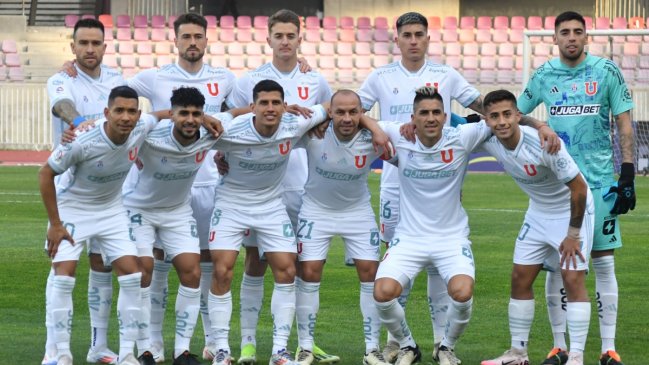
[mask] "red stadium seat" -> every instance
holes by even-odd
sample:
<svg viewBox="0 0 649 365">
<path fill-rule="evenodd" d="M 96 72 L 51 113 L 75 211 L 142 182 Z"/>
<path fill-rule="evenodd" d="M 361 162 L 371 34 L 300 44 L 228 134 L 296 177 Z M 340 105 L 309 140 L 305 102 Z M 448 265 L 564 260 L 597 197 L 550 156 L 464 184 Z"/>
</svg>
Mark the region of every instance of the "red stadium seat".
<svg viewBox="0 0 649 365">
<path fill-rule="evenodd" d="M 250 16 L 249 16 L 241 15 L 243 16 L 238 16 L 236 20 L 236 24 L 238 29 L 251 29 L 252 27 L 252 20 Z"/>
<path fill-rule="evenodd" d="M 532 30 L 539 30 L 543 29 L 543 22 L 541 17 L 539 16 L 532 16 L 528 17 L 527 25 L 527 29 Z"/>
<path fill-rule="evenodd" d="M 428 29 L 431 30 L 440 30 L 442 27 L 441 20 L 439 16 L 430 16 L 427 18 L 428 22 Z"/>
<path fill-rule="evenodd" d="M 167 20 L 168 27 L 171 29 L 175 28 L 174 27 L 174 23 L 178 16 L 172 15 L 170 15 Z"/>
<path fill-rule="evenodd" d="M 358 29 L 372 29 L 371 21 L 369 17 L 363 16 L 357 18 L 356 27 Z"/>
<path fill-rule="evenodd" d="M 509 27 L 509 18 L 506 16 L 496 16 L 494 19 L 494 29 L 508 29 Z"/>
<path fill-rule="evenodd" d="M 204 17 L 207 22 L 207 28 L 211 28 L 213 29 L 217 28 L 217 20 L 216 16 L 212 15 L 205 15 Z"/>
<path fill-rule="evenodd" d="M 547 16 L 544 18 L 544 22 L 543 29 L 548 30 L 554 30 L 555 28 L 555 21 L 556 17 L 554 16 Z"/>
<path fill-rule="evenodd" d="M 340 16 L 340 21 L 339 28 L 342 29 L 354 29 L 354 21 L 352 17 L 348 16 L 342 16 L 341 18 Z"/>
<path fill-rule="evenodd" d="M 129 28 L 130 30 L 131 24 L 130 15 L 118 15 L 117 18 L 117 28 Z"/>
<path fill-rule="evenodd" d="M 594 26 L 592 17 L 586 16 L 584 18 L 586 25 L 586 29 L 589 30 L 593 29 L 593 25 Z"/>
<path fill-rule="evenodd" d="M 521 16 L 513 16 L 511 19 L 511 29 L 521 30 L 526 28 L 526 21 L 525 17 Z"/>
<path fill-rule="evenodd" d="M 492 18 L 489 16 L 479 16 L 477 19 L 477 29 L 485 29 L 489 30 L 492 29 Z"/>
<path fill-rule="evenodd" d="M 113 18 L 111 14 L 101 14 L 100 16 L 99 14 L 98 20 L 103 24 L 104 28 L 113 28 Z"/>
<path fill-rule="evenodd" d="M 595 25 L 595 29 L 610 29 L 610 19 L 607 17 L 597 17 L 596 20 Z"/>
</svg>

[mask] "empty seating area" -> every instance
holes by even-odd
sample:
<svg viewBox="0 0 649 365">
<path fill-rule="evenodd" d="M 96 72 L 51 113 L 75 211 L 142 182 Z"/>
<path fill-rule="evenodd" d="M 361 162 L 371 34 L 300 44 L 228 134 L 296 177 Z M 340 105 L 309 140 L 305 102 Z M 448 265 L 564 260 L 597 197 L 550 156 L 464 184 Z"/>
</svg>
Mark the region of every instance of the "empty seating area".
<svg viewBox="0 0 649 365">
<path fill-rule="evenodd" d="M 522 16 L 439 17 L 428 16 L 428 30 L 431 40 L 428 52 L 429 59 L 453 66 L 465 76 L 469 82 L 481 85 L 518 84 L 522 81 L 523 31 L 528 30 L 554 30 L 554 17 Z M 359 85 L 373 69 L 399 59 L 401 55 L 393 40 L 396 35 L 396 18 L 390 19 L 383 17 L 325 17 L 321 19 L 310 16 L 303 18 L 301 54 L 333 84 Z M 110 66 L 121 68 L 127 78 L 140 70 L 161 66 L 175 61 L 173 16 L 114 16 L 105 14 L 97 17 L 106 27 L 107 50 L 103 62 Z M 249 69 L 253 69 L 272 59 L 272 51 L 266 43 L 268 16 L 217 17 L 208 15 L 206 61 L 212 65 L 227 67 L 239 75 Z M 627 80 L 631 85 L 649 80 L 649 45 L 643 43 L 649 36 L 593 36 L 589 48 L 591 53 L 605 57 L 612 57 L 620 65 Z M 616 18 L 611 21 L 607 18 L 587 18 L 587 29 L 645 29 L 649 21 L 643 18 Z M 550 58 L 558 55 L 558 48 L 552 45 L 552 37 L 532 37 L 532 67 L 536 68 Z M 7 55 L 12 53 L 3 50 L 0 78 L 8 73 Z M 68 15 L 65 19 L 65 27 L 72 28 L 80 16 Z M 8 58 L 15 65 L 14 55 Z"/>
<path fill-rule="evenodd" d="M 0 81 L 24 81 L 25 79 L 20 55 L 18 52 L 18 47 L 16 41 L 9 39 L 4 40 L 0 40 Z"/>
</svg>

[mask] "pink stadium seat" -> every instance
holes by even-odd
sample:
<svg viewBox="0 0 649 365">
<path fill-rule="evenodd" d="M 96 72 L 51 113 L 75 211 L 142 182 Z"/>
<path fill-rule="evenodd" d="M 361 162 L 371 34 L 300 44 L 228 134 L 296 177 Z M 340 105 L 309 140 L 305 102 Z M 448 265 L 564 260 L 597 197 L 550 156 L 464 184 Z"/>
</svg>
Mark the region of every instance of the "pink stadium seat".
<svg viewBox="0 0 649 365">
<path fill-rule="evenodd" d="M 91 14 L 83 14 L 81 17 L 81 19 L 96 19 L 95 15 Z"/>
<path fill-rule="evenodd" d="M 448 65 L 452 67 L 457 70 L 461 69 L 461 57 L 459 56 L 447 56 L 444 62 Z"/>
<path fill-rule="evenodd" d="M 338 40 L 338 34 L 337 29 L 323 29 L 322 38 L 323 41 L 328 42 L 337 42 Z"/>
<path fill-rule="evenodd" d="M 442 32 L 442 41 L 445 42 L 457 42 L 458 40 L 458 33 L 457 29 L 443 29 Z"/>
<path fill-rule="evenodd" d="M 445 16 L 443 22 L 443 29 L 457 29 L 457 18 L 454 16 Z"/>
<path fill-rule="evenodd" d="M 220 56 L 211 56 L 209 60 L 210 65 L 213 67 L 221 67 L 226 68 L 227 66 L 227 57 L 222 55 Z"/>
<path fill-rule="evenodd" d="M 479 16 L 477 19 L 477 29 L 492 29 L 492 18 L 489 16 Z"/>
<path fill-rule="evenodd" d="M 516 52 L 514 53 L 518 56 L 522 56 L 523 54 L 523 44 L 516 44 L 515 47 Z"/>
<path fill-rule="evenodd" d="M 482 43 L 480 46 L 480 50 L 479 54 L 481 55 L 488 56 L 496 56 L 497 54 L 497 45 L 494 43 Z"/>
<path fill-rule="evenodd" d="M 584 18 L 586 25 L 586 29 L 588 30 L 593 29 L 593 21 L 592 17 L 588 16 L 585 16 Z"/>
<path fill-rule="evenodd" d="M 77 15 L 71 14 L 67 14 L 69 15 L 65 15 L 64 21 L 65 27 L 69 28 L 73 28 L 78 20 L 79 20 L 79 16 Z"/>
<path fill-rule="evenodd" d="M 318 63 L 319 67 L 323 69 L 335 69 L 335 67 L 336 57 L 332 55 L 321 55 L 321 56 Z"/>
<path fill-rule="evenodd" d="M 436 57 L 438 60 L 444 53 L 444 48 L 442 43 L 440 42 L 434 42 L 436 43 L 431 43 L 428 48 L 428 53 L 427 51 L 428 56 L 432 57 Z"/>
<path fill-rule="evenodd" d="M 123 41 L 118 43 L 118 53 L 121 55 L 130 55 L 134 53 L 134 42 L 130 41 Z"/>
<path fill-rule="evenodd" d="M 511 29 L 521 30 L 526 28 L 526 21 L 525 17 L 521 16 L 513 16 L 511 19 Z"/>
<path fill-rule="evenodd" d="M 22 67 L 9 67 L 8 70 L 8 79 L 11 81 L 17 81 L 21 82 L 25 80 L 25 75 L 23 70 Z"/>
<path fill-rule="evenodd" d="M 340 16 L 340 21 L 339 28 L 342 29 L 354 29 L 354 20 L 352 17 L 348 16 L 342 16 L 341 18 Z"/>
<path fill-rule="evenodd" d="M 356 69 L 355 78 L 356 82 L 360 83 L 364 82 L 367 77 L 368 77 L 372 70 L 371 57 L 358 57 L 354 59 L 354 64 Z"/>
<path fill-rule="evenodd" d="M 595 29 L 610 29 L 610 19 L 607 17 L 597 17 L 595 23 Z"/>
<path fill-rule="evenodd" d="M 649 55 L 649 43 L 643 43 L 641 44 L 640 53 L 642 55 Z"/>
<path fill-rule="evenodd" d="M 220 31 L 219 35 L 219 39 L 221 42 L 230 43 L 235 41 L 235 33 L 233 28 L 222 28 Z"/>
<path fill-rule="evenodd" d="M 236 73 L 234 70 L 238 70 L 240 71 L 245 69 L 245 58 L 243 57 L 229 57 L 228 63 L 228 67 Z"/>
<path fill-rule="evenodd" d="M 365 28 L 363 29 L 358 29 L 356 32 L 356 40 L 362 42 L 367 42 L 371 41 L 373 36 L 373 32 L 372 29 L 369 29 Z M 341 32 L 341 41 L 343 36 L 343 35 L 346 30 L 345 30 Z"/>
<path fill-rule="evenodd" d="M 509 17 L 505 16 L 496 16 L 494 19 L 494 29 L 508 29 L 509 27 Z"/>
<path fill-rule="evenodd" d="M 246 59 L 246 64 L 249 69 L 256 69 L 262 66 L 265 62 L 265 60 L 263 56 L 248 56 Z"/>
<path fill-rule="evenodd" d="M 355 40 L 356 34 L 356 30 L 352 29 L 340 29 L 339 32 L 339 38 L 341 42 L 354 42 Z"/>
<path fill-rule="evenodd" d="M 337 44 L 337 53 L 342 56 L 352 56 L 354 53 L 353 48 L 353 44 L 351 43 L 343 43 L 341 42 Z"/>
<path fill-rule="evenodd" d="M 253 33 L 251 28 L 239 28 L 237 29 L 237 33 L 236 35 L 237 41 L 247 43 L 252 42 L 253 38 Z"/>
<path fill-rule="evenodd" d="M 649 69 L 649 55 L 640 55 L 638 64 L 640 68 L 641 69 Z"/>
<path fill-rule="evenodd" d="M 261 29 L 255 28 L 254 27 L 253 37 L 254 41 L 260 43 L 265 43 L 268 36 L 268 29 L 266 28 Z"/>
<path fill-rule="evenodd" d="M 354 50 L 353 54 L 360 56 L 370 56 L 371 54 L 371 44 L 368 42 L 357 42 L 354 46 Z"/>
<path fill-rule="evenodd" d="M 642 17 L 631 17 L 629 20 L 628 24 L 628 28 L 631 29 L 644 29 L 645 27 L 645 19 Z"/>
<path fill-rule="evenodd" d="M 154 62 L 154 57 L 150 54 L 146 54 L 148 55 L 140 55 L 138 59 L 138 67 L 141 69 L 148 69 L 153 68 L 155 67 Z"/>
<path fill-rule="evenodd" d="M 227 54 L 231 56 L 240 56 L 244 55 L 244 49 L 243 44 L 238 42 L 234 42 L 234 43 L 229 44 L 227 48 Z"/>
<path fill-rule="evenodd" d="M 510 43 L 505 43 L 503 44 L 499 44 L 498 47 L 498 55 L 503 56 L 514 56 L 515 52 L 514 45 Z"/>
<path fill-rule="evenodd" d="M 588 52 L 593 55 L 604 57 L 606 56 L 606 45 L 599 43 L 590 43 L 588 46 Z"/>
<path fill-rule="evenodd" d="M 497 68 L 500 70 L 511 70 L 515 68 L 514 62 L 514 58 L 510 56 L 502 56 L 497 58 Z"/>
<path fill-rule="evenodd" d="M 238 29 L 251 29 L 252 27 L 252 18 L 249 16 L 241 15 L 243 16 L 238 16 L 236 20 L 236 24 Z"/>
<path fill-rule="evenodd" d="M 458 28 L 459 41 L 463 43 L 470 42 L 474 42 L 475 40 L 475 29 L 468 29 L 460 28 L 459 30 Z"/>
<path fill-rule="evenodd" d="M 7 67 L 2 65 L 0 65 L 0 81 L 6 81 L 7 79 Z"/>
<path fill-rule="evenodd" d="M 373 47 L 372 51 L 374 55 L 380 55 L 384 56 L 386 55 L 390 55 L 390 45 L 386 43 L 374 43 L 372 47 Z"/>
<path fill-rule="evenodd" d="M 9 54 L 5 54 L 5 65 L 11 68 L 18 67 L 20 67 L 22 63 L 21 64 L 20 56 L 16 53 L 7 53 Z"/>
<path fill-rule="evenodd" d="M 148 42 L 138 42 L 136 48 L 137 52 L 136 53 L 140 55 L 148 55 L 153 53 L 153 50 L 152 43 Z"/>
<path fill-rule="evenodd" d="M 167 30 L 164 28 L 152 28 L 151 33 L 151 41 L 157 42 L 161 41 L 165 41 L 167 37 Z"/>
<path fill-rule="evenodd" d="M 133 24 L 134 28 L 147 28 L 148 26 L 148 19 L 146 15 L 136 15 L 135 17 L 134 15 Z"/>
<path fill-rule="evenodd" d="M 318 17 L 316 16 L 307 16 L 305 22 L 305 28 L 308 29 L 315 29 L 319 30 L 320 28 L 320 21 Z"/>
<path fill-rule="evenodd" d="M 373 35 L 373 40 L 377 42 L 389 42 L 390 38 L 388 29 L 375 28 Z M 431 41 L 436 41 L 432 38 L 431 36 Z M 439 32 L 436 33 L 439 34 Z"/>
<path fill-rule="evenodd" d="M 156 58 L 156 63 L 157 67 L 161 67 L 165 65 L 173 63 L 174 61 L 171 55 L 158 55 Z"/>
<path fill-rule="evenodd" d="M 154 29 L 165 28 L 166 20 L 165 16 L 161 15 L 153 15 L 151 19 L 151 27 Z"/>
<path fill-rule="evenodd" d="M 445 54 L 449 56 L 460 56 L 462 52 L 462 47 L 460 43 L 454 42 L 456 43 L 447 43 L 446 45 Z"/>
<path fill-rule="evenodd" d="M 372 64 L 374 68 L 380 67 L 386 65 L 390 63 L 392 59 L 390 55 L 380 55 L 372 57 Z"/>
<path fill-rule="evenodd" d="M 113 18 L 111 14 L 102 14 L 98 16 L 98 20 L 104 25 L 104 28 L 113 28 Z"/>
<path fill-rule="evenodd" d="M 497 76 L 496 65 L 496 58 L 492 57 L 482 57 L 480 60 L 480 70 L 481 70 L 479 79 L 481 84 L 495 84 Z"/>
<path fill-rule="evenodd" d="M 549 60 L 548 59 L 547 57 L 539 56 L 533 56 L 532 59 L 532 69 L 536 70 L 537 69 L 544 63 Z"/>
<path fill-rule="evenodd" d="M 246 45 L 246 54 L 250 56 L 263 56 L 263 52 L 262 45 L 257 43 L 251 42 Z"/>
<path fill-rule="evenodd" d="M 383 17 L 379 16 L 374 19 L 374 28 L 377 29 L 381 29 L 388 30 L 389 28 L 388 19 L 385 17 Z"/>
<path fill-rule="evenodd" d="M 109 67 L 113 68 L 117 68 L 118 67 L 117 58 L 115 54 L 106 54 L 108 55 L 104 55 L 102 62 L 104 64 Z"/>
<path fill-rule="evenodd" d="M 513 29 L 513 27 L 510 31 L 509 37 L 509 41 L 513 43 L 519 43 L 523 42 L 524 34 L 524 30 L 522 29 Z"/>
<path fill-rule="evenodd" d="M 135 28 L 134 31 L 133 35 L 133 39 L 137 41 L 148 41 L 149 37 L 148 29 L 146 28 Z"/>
<path fill-rule="evenodd" d="M 463 60 L 462 68 L 461 73 L 470 84 L 475 84 L 478 80 L 478 56 L 465 56 Z"/>
<path fill-rule="evenodd" d="M 427 18 L 428 22 L 428 29 L 430 30 L 434 30 L 432 29 L 438 30 L 442 28 L 441 20 L 439 16 L 430 16 Z"/>
<path fill-rule="evenodd" d="M 479 27 L 476 31 L 475 38 L 477 42 L 481 43 L 490 42 L 491 40 L 492 35 L 491 33 L 491 29 L 479 29 Z"/>
<path fill-rule="evenodd" d="M 349 84 L 354 81 L 353 62 L 353 57 L 338 57 L 337 60 L 337 81 L 342 84 Z"/>
<path fill-rule="evenodd" d="M 552 48 L 550 44 L 543 43 L 539 43 L 534 45 L 534 49 L 533 54 L 536 56 L 540 56 L 549 57 L 551 54 L 551 48 Z"/>
<path fill-rule="evenodd" d="M 129 28 L 131 27 L 131 23 L 130 16 L 128 15 L 118 15 L 117 18 L 117 28 Z"/>
<path fill-rule="evenodd" d="M 2 41 L 2 47 L 1 49 L 3 53 L 17 53 L 17 43 L 13 40 L 9 39 Z"/>
<path fill-rule="evenodd" d="M 114 43 L 112 42 L 104 42 L 106 43 L 106 47 L 105 54 L 115 54 L 116 52 L 116 48 Z"/>
<path fill-rule="evenodd" d="M 335 43 L 329 42 L 321 42 L 319 45 L 319 54 L 322 56 L 334 56 L 335 54 Z"/>
<path fill-rule="evenodd" d="M 532 16 L 528 17 L 527 25 L 527 29 L 532 30 L 541 30 L 543 27 L 543 22 L 541 17 L 539 16 Z"/>
<path fill-rule="evenodd" d="M 636 85 L 635 69 L 623 69 L 621 70 L 624 80 L 625 78 L 626 83 L 630 85 Z"/>
<path fill-rule="evenodd" d="M 391 54 L 394 56 L 401 56 L 401 52 L 400 48 L 396 45 L 394 45 L 391 50 Z"/>
<path fill-rule="evenodd" d="M 543 29 L 548 30 L 554 30 L 554 25 L 556 17 L 554 16 L 547 16 L 544 18 L 544 22 Z"/>
<path fill-rule="evenodd" d="M 496 82 L 500 84 L 510 84 L 514 82 L 515 69 L 514 68 L 514 59 L 509 57 L 502 57 L 498 59 L 498 68 L 496 71 Z"/>
<path fill-rule="evenodd" d="M 623 54 L 621 64 L 621 68 L 626 69 L 632 69 L 636 67 L 638 62 L 638 57 L 640 53 L 640 47 L 639 43 L 625 42 L 623 48 Z"/>
<path fill-rule="evenodd" d="M 223 15 L 220 19 L 220 28 L 223 29 L 234 29 L 235 27 L 235 20 L 233 16 L 227 15 Z"/>
<path fill-rule="evenodd" d="M 372 29 L 371 21 L 369 17 L 362 16 L 357 18 L 356 27 L 358 29 Z"/>
<path fill-rule="evenodd" d="M 118 28 L 117 30 L 117 34 L 116 39 L 120 41 L 129 40 L 133 39 L 132 38 L 131 31 L 130 27 L 128 28 Z"/>
<path fill-rule="evenodd" d="M 315 29 L 311 29 L 307 28 L 304 32 L 304 40 L 308 41 L 309 42 L 316 42 L 320 41 L 320 28 Z"/>
<path fill-rule="evenodd" d="M 626 29 L 628 28 L 627 23 L 627 19 L 624 17 L 615 17 L 613 21 L 613 29 Z"/>
<path fill-rule="evenodd" d="M 210 44 L 208 52 L 211 55 L 215 55 L 222 56 L 226 54 L 226 49 L 224 44 L 222 43 L 217 42 L 215 43 Z"/>
<path fill-rule="evenodd" d="M 507 29 L 494 29 L 492 39 L 493 42 L 500 43 L 508 42 L 509 36 L 509 30 Z"/>
<path fill-rule="evenodd" d="M 174 23 L 178 16 L 174 15 L 170 15 L 167 20 L 168 27 L 171 29 L 175 28 L 174 27 Z"/>
<path fill-rule="evenodd" d="M 266 43 L 264 45 L 263 43 L 264 54 L 267 56 L 271 56 L 273 55 L 273 51 L 271 47 Z"/>
<path fill-rule="evenodd" d="M 478 56 L 479 52 L 479 45 L 476 43 L 466 43 L 462 45 L 462 54 L 465 56 Z"/>
<path fill-rule="evenodd" d="M 114 28 L 105 28 L 104 35 L 104 40 L 106 41 L 110 41 L 114 40 L 113 29 Z"/>
<path fill-rule="evenodd" d="M 323 28 L 326 29 L 336 29 L 337 27 L 337 18 L 332 16 L 325 16 L 323 19 Z"/>
<path fill-rule="evenodd" d="M 471 16 L 462 16 L 460 19 L 460 26 L 458 26 L 462 29 L 474 29 L 475 27 L 475 17 Z"/>
<path fill-rule="evenodd" d="M 167 41 L 162 41 L 155 44 L 155 48 L 154 50 L 157 55 L 169 55 L 172 47 L 172 43 Z"/>
<path fill-rule="evenodd" d="M 268 25 L 268 16 L 255 16 L 253 19 L 253 27 L 256 29 L 267 29 Z"/>
<path fill-rule="evenodd" d="M 301 44 L 300 48 L 300 52 L 302 55 L 309 56 L 317 56 L 317 42 L 304 42 L 304 40 Z"/>
<path fill-rule="evenodd" d="M 121 54 L 120 57 L 120 66 L 122 69 L 129 68 L 135 68 L 136 66 L 136 61 L 135 57 L 131 54 Z"/>
<path fill-rule="evenodd" d="M 207 22 L 207 28 L 217 28 L 217 20 L 216 16 L 212 15 L 205 15 L 204 17 Z"/>
</svg>

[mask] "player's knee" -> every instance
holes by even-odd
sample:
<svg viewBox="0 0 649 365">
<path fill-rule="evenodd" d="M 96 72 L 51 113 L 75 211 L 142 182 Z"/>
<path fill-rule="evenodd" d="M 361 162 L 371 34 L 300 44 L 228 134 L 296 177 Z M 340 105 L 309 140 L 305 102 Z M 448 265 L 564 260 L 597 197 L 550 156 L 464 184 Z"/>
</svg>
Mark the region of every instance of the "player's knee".
<svg viewBox="0 0 649 365">
<path fill-rule="evenodd" d="M 145 271 L 140 271 L 142 272 L 141 283 L 141 287 L 146 288 L 150 286 L 151 285 L 152 277 L 152 273 Z"/>
<path fill-rule="evenodd" d="M 448 291 L 449 295 L 454 301 L 459 302 L 467 302 L 472 298 L 473 294 L 473 288 L 474 284 L 472 279 L 468 277 L 462 276 L 452 278 L 448 286 Z"/>
<path fill-rule="evenodd" d="M 200 268 L 197 264 L 193 267 L 189 268 L 179 273 L 180 281 L 183 286 L 195 288 L 199 285 L 201 273 Z"/>
<path fill-rule="evenodd" d="M 401 293 L 402 289 L 400 284 L 396 280 L 387 278 L 381 278 L 375 282 L 374 291 L 374 297 L 375 301 L 380 302 L 387 302 L 398 297 Z"/>
</svg>

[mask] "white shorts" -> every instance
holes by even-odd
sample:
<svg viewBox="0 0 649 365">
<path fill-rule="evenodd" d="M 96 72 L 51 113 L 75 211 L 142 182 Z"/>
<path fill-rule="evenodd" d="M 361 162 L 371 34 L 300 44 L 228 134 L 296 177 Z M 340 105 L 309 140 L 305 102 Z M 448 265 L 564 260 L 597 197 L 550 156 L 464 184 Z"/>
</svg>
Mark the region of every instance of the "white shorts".
<svg viewBox="0 0 649 365">
<path fill-rule="evenodd" d="M 209 250 L 209 244 L 208 240 L 211 216 L 214 209 L 214 201 L 216 190 L 216 185 L 209 185 L 205 186 L 191 187 L 191 206 L 197 227 L 199 242 L 201 250 Z"/>
<path fill-rule="evenodd" d="M 566 236 L 570 218 L 551 219 L 536 215 L 532 212 L 528 211 L 525 216 L 523 224 L 516 240 L 513 262 L 519 265 L 530 265 L 545 264 L 549 269 L 558 271 L 560 262 L 559 246 Z M 582 240 L 581 252 L 585 259 L 585 263 L 577 258 L 577 269 L 571 264 L 568 270 L 587 270 L 593 239 L 594 215 L 586 211 L 580 233 Z"/>
<path fill-rule="evenodd" d="M 399 219 L 399 187 L 382 187 L 380 190 L 380 204 L 379 211 L 380 223 L 381 241 L 385 242 L 389 242 L 393 239 L 396 226 Z"/>
<path fill-rule="evenodd" d="M 471 242 L 467 239 L 456 238 L 444 240 L 425 240 L 420 237 L 397 236 L 392 241 L 380 264 L 377 272 L 376 279 L 387 277 L 399 281 L 402 287 L 406 287 L 418 274 L 422 270 L 432 265 L 436 268 L 446 284 L 456 275 L 467 275 L 475 279 L 475 266 L 471 246 Z"/>
<path fill-rule="evenodd" d="M 166 259 L 171 260 L 177 255 L 185 253 L 191 253 L 200 254 L 198 234 L 196 221 L 192 215 L 192 208 L 187 204 L 173 209 L 151 209 L 129 208 L 130 227 L 137 244 L 138 254 L 141 257 L 153 257 L 152 250 L 155 242 L 159 242 L 166 255 Z"/>
<path fill-rule="evenodd" d="M 345 245 L 345 257 L 354 259 L 378 261 L 380 253 L 380 242 L 374 214 L 370 212 L 361 212 L 357 215 L 350 215 L 346 217 L 333 217 L 315 213 L 302 211 L 299 218 L 297 234 L 298 246 L 298 257 L 300 261 L 308 261 L 325 260 L 330 246 L 331 240 L 335 235 L 340 235 Z"/>
<path fill-rule="evenodd" d="M 234 250 L 239 251 L 246 233 L 255 231 L 261 256 L 263 252 L 288 252 L 297 253 L 294 230 L 290 220 L 283 206 L 279 206 L 277 209 L 260 212 L 245 212 L 233 209 L 219 209 L 218 204 L 214 210 L 212 217 L 209 238 L 209 250 Z"/>
<path fill-rule="evenodd" d="M 84 242 L 90 246 L 89 252 L 103 254 L 104 263 L 108 265 L 122 256 L 137 256 L 137 249 L 134 243 L 129 239 L 128 218 L 126 210 L 121 205 L 108 209 L 97 208 L 91 215 L 86 210 L 64 209 L 59 208 L 59 214 L 65 228 L 75 241 L 74 246 L 67 240 L 62 241 L 52 262 L 78 261 L 84 247 Z"/>
<path fill-rule="evenodd" d="M 294 190 L 290 191 L 285 191 L 282 195 L 282 201 L 286 207 L 286 211 L 293 226 L 294 231 L 298 230 L 297 229 L 298 216 L 302 203 L 302 196 L 305 192 L 302 190 Z M 242 245 L 246 247 L 258 247 L 257 236 L 255 230 L 246 232 Z"/>
</svg>

